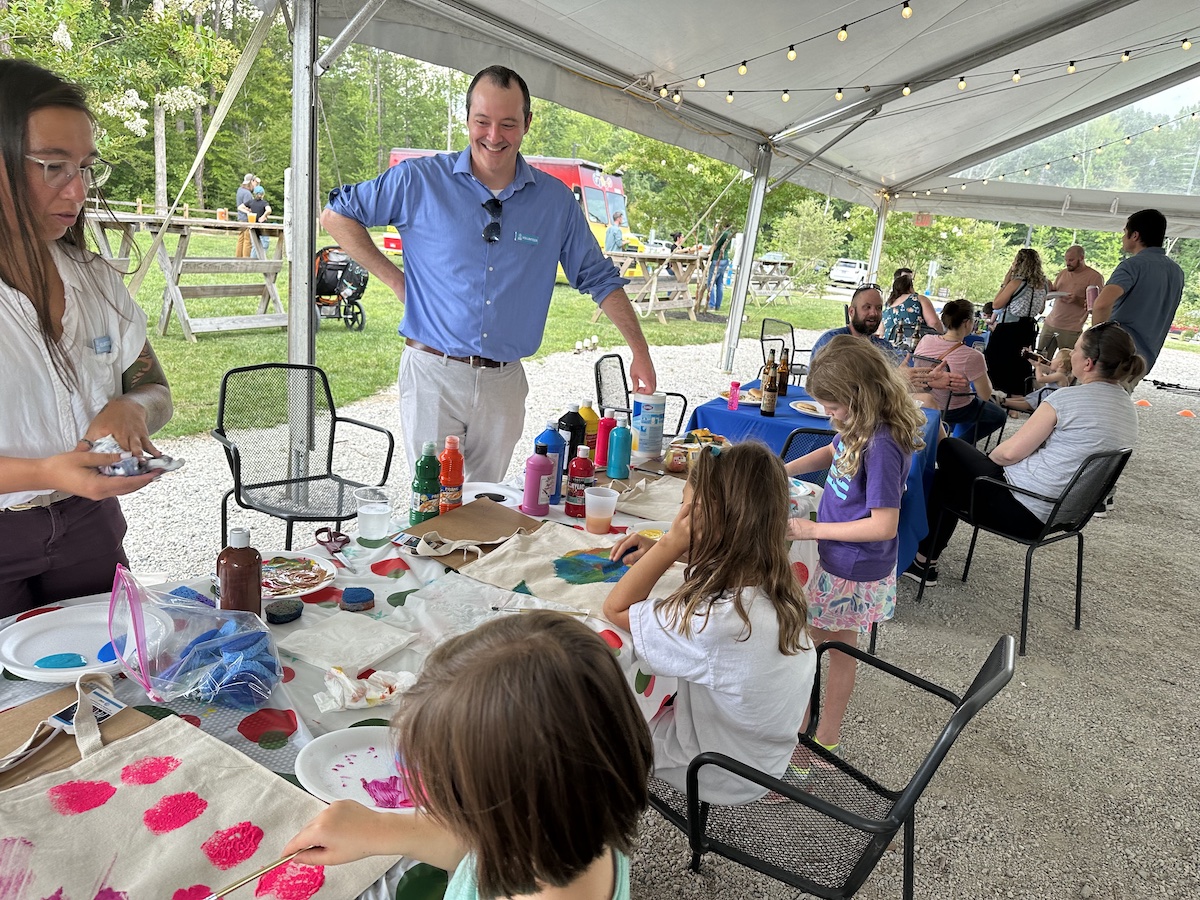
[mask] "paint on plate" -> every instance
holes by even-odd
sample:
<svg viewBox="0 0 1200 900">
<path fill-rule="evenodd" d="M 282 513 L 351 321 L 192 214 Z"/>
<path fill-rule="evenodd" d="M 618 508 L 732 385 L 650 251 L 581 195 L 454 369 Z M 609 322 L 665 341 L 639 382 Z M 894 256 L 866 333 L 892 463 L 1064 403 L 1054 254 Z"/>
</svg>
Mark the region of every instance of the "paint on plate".
<svg viewBox="0 0 1200 900">
<path fill-rule="evenodd" d="M 45 656 L 37 660 L 34 664 L 34 668 L 47 669 L 61 669 L 82 667 L 88 664 L 87 659 L 78 653 L 58 653 Z"/>
</svg>

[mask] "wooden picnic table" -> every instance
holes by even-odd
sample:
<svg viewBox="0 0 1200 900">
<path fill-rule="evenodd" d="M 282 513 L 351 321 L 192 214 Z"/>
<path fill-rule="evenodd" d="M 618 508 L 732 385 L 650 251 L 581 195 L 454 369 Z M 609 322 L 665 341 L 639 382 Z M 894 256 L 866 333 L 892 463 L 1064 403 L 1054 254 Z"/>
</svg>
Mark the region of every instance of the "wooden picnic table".
<svg viewBox="0 0 1200 900">
<path fill-rule="evenodd" d="M 626 289 L 634 308 L 643 318 L 655 313 L 661 323 L 666 324 L 664 312 L 673 309 L 685 309 L 691 321 L 696 321 L 695 310 L 697 300 L 690 287 L 703 281 L 706 257 L 682 252 L 656 251 L 629 252 L 615 251 L 605 254 L 617 264 L 621 276 L 630 277 L 629 272 L 637 265 L 644 274 L 640 277 L 632 277 Z M 592 321 L 597 322 L 601 313 L 598 308 Z"/>
<path fill-rule="evenodd" d="M 161 312 L 158 321 L 158 334 L 165 334 L 173 311 L 179 320 L 185 339 L 195 342 L 197 333 L 287 326 L 287 315 L 278 292 L 276 281 L 283 267 L 283 225 L 276 222 L 245 222 L 212 218 L 176 217 L 167 222 L 164 216 L 152 214 L 115 213 L 88 218 L 101 254 L 115 261 L 127 261 L 133 249 L 135 232 L 144 230 L 156 235 L 165 228 L 166 233 L 178 235 L 179 239 L 173 255 L 161 243 L 155 255 L 165 280 Z M 251 258 L 188 256 L 191 237 L 197 233 L 236 235 L 247 229 L 250 233 Z M 185 302 L 190 299 L 254 297 L 258 299 L 256 313 L 204 318 L 191 318 Z M 184 284 L 185 276 L 198 274 L 243 275 L 259 277 L 238 283 L 216 284 Z M 262 246 L 263 237 L 275 238 L 269 259 Z M 119 235 L 119 243 L 115 251 L 111 240 Z"/>
<path fill-rule="evenodd" d="M 781 296 L 785 296 L 792 290 L 792 274 L 795 264 L 793 260 L 760 258 L 753 261 L 749 281 L 749 294 L 759 306 L 765 306 L 773 302 Z"/>
</svg>

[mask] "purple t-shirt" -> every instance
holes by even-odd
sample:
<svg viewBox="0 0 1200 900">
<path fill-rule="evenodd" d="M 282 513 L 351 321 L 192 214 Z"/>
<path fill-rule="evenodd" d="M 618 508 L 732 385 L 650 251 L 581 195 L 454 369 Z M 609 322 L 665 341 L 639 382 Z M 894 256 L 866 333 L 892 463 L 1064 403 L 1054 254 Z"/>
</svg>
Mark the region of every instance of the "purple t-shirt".
<svg viewBox="0 0 1200 900">
<path fill-rule="evenodd" d="M 818 522 L 848 522 L 870 517 L 871 508 L 899 508 L 912 455 L 901 450 L 886 427 L 876 431 L 862 456 L 857 473 L 851 479 L 839 472 L 838 462 L 844 448 L 840 434 L 833 439 L 834 460 L 830 468 L 818 511 Z M 897 566 L 898 536 L 886 541 L 856 542 L 818 540 L 818 553 L 822 567 L 832 575 L 854 581 L 876 581 L 887 577 Z"/>
</svg>

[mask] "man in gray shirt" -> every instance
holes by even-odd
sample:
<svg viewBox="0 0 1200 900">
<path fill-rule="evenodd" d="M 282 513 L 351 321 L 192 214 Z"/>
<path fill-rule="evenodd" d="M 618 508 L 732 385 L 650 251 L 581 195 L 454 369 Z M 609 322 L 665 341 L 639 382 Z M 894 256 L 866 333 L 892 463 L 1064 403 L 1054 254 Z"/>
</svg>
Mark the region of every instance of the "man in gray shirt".
<svg viewBox="0 0 1200 900">
<path fill-rule="evenodd" d="M 1092 315 L 1093 326 L 1110 319 L 1119 323 L 1133 338 L 1139 354 L 1145 359 L 1148 371 L 1153 367 L 1182 299 L 1184 276 L 1181 267 L 1167 256 L 1163 247 L 1167 223 L 1165 216 L 1155 208 L 1137 211 L 1129 217 L 1122 238 L 1123 250 L 1131 255 L 1117 266 L 1094 304 Z"/>
</svg>

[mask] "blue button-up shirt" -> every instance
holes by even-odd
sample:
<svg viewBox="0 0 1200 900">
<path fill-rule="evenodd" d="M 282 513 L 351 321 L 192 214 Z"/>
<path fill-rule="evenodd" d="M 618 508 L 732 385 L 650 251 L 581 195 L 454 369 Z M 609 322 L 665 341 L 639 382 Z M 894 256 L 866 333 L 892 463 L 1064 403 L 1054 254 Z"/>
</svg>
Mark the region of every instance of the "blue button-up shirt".
<svg viewBox="0 0 1200 900">
<path fill-rule="evenodd" d="M 403 161 L 373 180 L 332 190 L 327 208 L 367 226 L 394 225 L 402 237 L 406 290 L 405 312 L 399 332 L 453 356 L 479 356 L 510 362 L 533 354 L 540 347 L 559 262 L 572 285 L 599 303 L 627 282 L 601 250 L 571 190 L 560 181 L 533 168 L 518 154 L 515 180 L 501 192 L 500 241 L 488 243 L 481 234 L 492 218 L 482 205 L 494 194 L 472 174 L 469 150 Z"/>
</svg>

